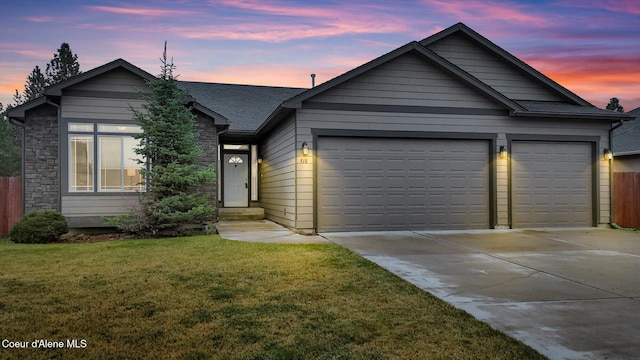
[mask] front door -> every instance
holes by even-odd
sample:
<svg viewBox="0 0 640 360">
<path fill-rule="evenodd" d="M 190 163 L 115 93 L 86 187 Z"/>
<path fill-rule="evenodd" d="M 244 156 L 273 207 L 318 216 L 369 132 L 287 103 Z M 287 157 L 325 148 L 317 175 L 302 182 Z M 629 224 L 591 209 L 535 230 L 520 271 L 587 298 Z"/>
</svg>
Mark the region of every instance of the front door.
<svg viewBox="0 0 640 360">
<path fill-rule="evenodd" d="M 223 189 L 224 205 L 226 207 L 248 207 L 249 191 L 248 162 L 248 154 L 225 154 L 224 157 Z"/>
</svg>

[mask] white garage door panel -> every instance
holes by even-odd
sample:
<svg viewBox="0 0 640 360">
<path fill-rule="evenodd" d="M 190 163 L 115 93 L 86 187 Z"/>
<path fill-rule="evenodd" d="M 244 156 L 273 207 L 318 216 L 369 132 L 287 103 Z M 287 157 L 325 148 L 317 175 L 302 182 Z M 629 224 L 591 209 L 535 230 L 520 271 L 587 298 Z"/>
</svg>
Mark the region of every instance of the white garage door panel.
<svg viewBox="0 0 640 360">
<path fill-rule="evenodd" d="M 592 152 L 590 143 L 572 142 L 542 142 L 512 141 L 512 177 L 513 227 L 537 227 L 592 226 Z"/>
<path fill-rule="evenodd" d="M 318 230 L 324 231 L 390 230 L 399 229 L 461 229 L 489 227 L 489 185 L 488 142 L 480 140 L 371 139 L 363 138 L 323 138 L 318 140 Z"/>
</svg>

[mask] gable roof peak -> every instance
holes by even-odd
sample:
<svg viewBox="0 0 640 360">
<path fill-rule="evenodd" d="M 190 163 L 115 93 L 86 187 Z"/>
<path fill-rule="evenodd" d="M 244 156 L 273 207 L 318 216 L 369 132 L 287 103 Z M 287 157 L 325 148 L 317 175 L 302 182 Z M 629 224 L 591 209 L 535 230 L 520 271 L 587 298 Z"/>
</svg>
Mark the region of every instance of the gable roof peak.
<svg viewBox="0 0 640 360">
<path fill-rule="evenodd" d="M 428 48 L 432 44 L 440 40 L 455 34 L 461 34 L 472 41 L 495 55 L 545 86 L 560 95 L 568 101 L 581 106 L 595 107 L 592 104 L 582 98 L 543 74 L 518 58 L 509 52 L 505 50 L 460 21 L 459 23 L 432 35 L 420 41 L 420 44 Z"/>
<path fill-rule="evenodd" d="M 68 87 L 113 70 L 119 68 L 123 68 L 139 76 L 145 80 L 151 80 L 155 78 L 155 76 L 121 58 L 119 58 L 110 62 L 65 80 L 59 83 L 46 88 L 44 94 L 50 96 L 61 96 L 62 90 Z"/>
</svg>

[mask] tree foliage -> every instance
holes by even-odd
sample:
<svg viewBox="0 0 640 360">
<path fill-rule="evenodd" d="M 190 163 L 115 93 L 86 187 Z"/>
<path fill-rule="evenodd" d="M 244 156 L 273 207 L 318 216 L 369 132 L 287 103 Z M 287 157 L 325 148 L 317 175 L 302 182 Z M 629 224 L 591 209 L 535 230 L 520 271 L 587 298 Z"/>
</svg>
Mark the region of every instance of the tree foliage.
<svg viewBox="0 0 640 360">
<path fill-rule="evenodd" d="M 46 87 L 53 85 L 72 77 L 81 74 L 80 67 L 77 54 L 73 53 L 68 43 L 62 43 L 60 47 L 54 55 L 50 62 L 46 66 L 45 74 L 43 74 L 39 66 L 35 66 L 31 73 L 26 80 L 23 92 L 20 94 L 16 88 L 14 96 L 14 102 L 18 105 L 37 98 L 43 95 Z"/>
<path fill-rule="evenodd" d="M 122 229 L 145 228 L 155 234 L 164 230 L 179 230 L 183 224 L 199 224 L 213 219 L 215 215 L 215 207 L 203 190 L 214 178 L 214 172 L 212 167 L 201 168 L 196 161 L 203 151 L 197 144 L 198 135 L 195 131 L 195 117 L 189 108 L 185 106 L 186 93 L 178 87 L 176 78 L 172 75 L 175 68 L 172 62 L 166 60 L 166 47 L 162 60 L 162 71 L 159 77 L 149 82 L 151 95 L 145 98 L 146 102 L 142 111 L 132 110 L 136 121 L 142 128 L 143 132 L 133 136 L 140 141 L 136 153 L 146 160 L 140 164 L 145 166 L 142 172 L 146 180 L 146 191 L 141 194 L 139 206 L 135 210 L 143 213 L 131 213 L 115 221 L 125 226 L 118 226 Z M 137 220 L 146 222 L 141 227 L 131 223 Z"/>
<path fill-rule="evenodd" d="M 49 64 L 47 64 L 46 71 L 46 85 L 48 86 L 53 85 L 77 75 L 81 73 L 77 54 L 73 53 L 68 43 L 62 43 L 60 47 L 54 55 Z"/>
<path fill-rule="evenodd" d="M 20 130 L 19 128 L 10 124 L 2 115 L 0 119 L 0 177 L 9 176 L 19 176 L 21 172 L 21 161 Z M 4 114 L 4 109 L 2 103 L 0 103 L 0 114 Z"/>
<path fill-rule="evenodd" d="M 620 105 L 619 100 L 617 97 L 612 97 L 606 107 L 607 110 L 611 110 L 619 112 L 624 112 L 624 110 L 623 106 Z"/>
</svg>

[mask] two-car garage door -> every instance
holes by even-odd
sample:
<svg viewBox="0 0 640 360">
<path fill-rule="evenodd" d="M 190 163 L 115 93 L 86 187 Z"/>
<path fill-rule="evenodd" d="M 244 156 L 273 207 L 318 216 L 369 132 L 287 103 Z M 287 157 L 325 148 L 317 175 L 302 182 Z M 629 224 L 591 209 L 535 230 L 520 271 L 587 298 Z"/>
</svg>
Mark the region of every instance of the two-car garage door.
<svg viewBox="0 0 640 360">
<path fill-rule="evenodd" d="M 413 139 L 345 138 L 323 137 L 318 140 L 318 231 L 404 230 L 413 229 L 469 229 L 490 227 L 489 178 L 489 140 Z"/>
</svg>

